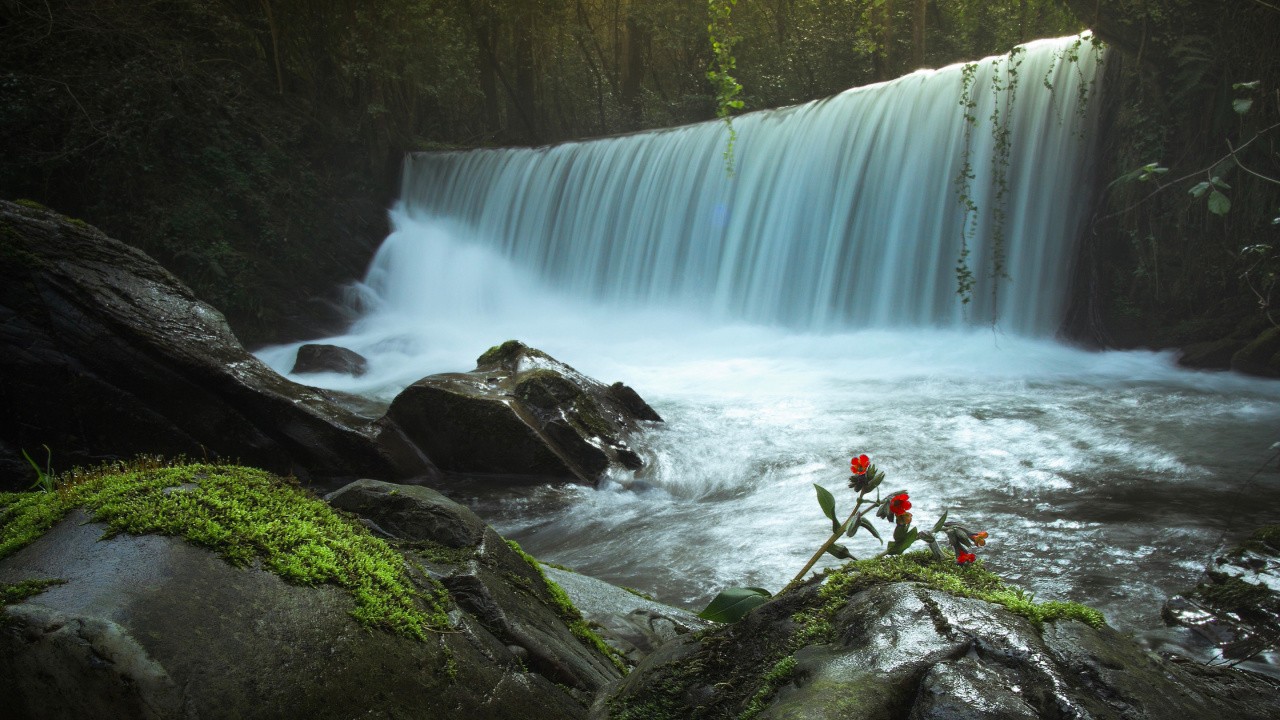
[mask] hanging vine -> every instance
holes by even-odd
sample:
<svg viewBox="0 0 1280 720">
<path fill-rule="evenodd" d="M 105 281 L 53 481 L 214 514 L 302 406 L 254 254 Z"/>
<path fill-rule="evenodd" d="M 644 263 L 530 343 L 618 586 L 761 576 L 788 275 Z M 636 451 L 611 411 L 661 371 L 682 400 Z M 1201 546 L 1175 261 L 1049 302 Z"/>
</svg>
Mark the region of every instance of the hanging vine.
<svg viewBox="0 0 1280 720">
<path fill-rule="evenodd" d="M 993 324 L 998 312 L 998 292 L 1000 280 L 1011 280 L 1007 271 L 1006 222 L 1007 218 L 1006 203 L 1009 190 L 1008 177 L 1010 162 L 1012 130 L 1012 112 L 1015 102 L 1020 69 L 1026 47 L 1016 46 L 1005 59 L 1005 75 L 1002 83 L 999 57 L 993 61 L 991 88 L 993 97 L 993 109 L 991 117 L 993 142 L 992 185 L 994 189 L 992 208 L 992 264 L 991 271 Z M 1003 109 L 1000 100 L 1000 94 L 1004 92 Z"/>
<path fill-rule="evenodd" d="M 708 28 L 714 56 L 711 66 L 706 75 L 713 84 L 717 99 L 717 116 L 724 120 L 729 131 L 729 139 L 723 155 L 727 176 L 732 177 L 734 173 L 734 147 L 737 135 L 732 122 L 732 110 L 743 108 L 743 102 L 735 99 L 743 88 L 730 73 L 736 68 L 736 61 L 732 54 L 734 45 L 742 38 L 732 34 L 731 13 L 738 0 L 708 0 L 708 8 L 711 20 Z"/>
<path fill-rule="evenodd" d="M 975 277 L 968 263 L 968 258 L 971 252 L 970 243 L 976 234 L 978 215 L 978 207 L 972 196 L 972 182 L 975 178 L 971 160 L 971 147 L 973 131 L 976 126 L 977 118 L 973 113 L 977 105 L 972 94 L 978 67 L 978 63 L 967 63 L 962 68 L 962 91 L 960 103 L 963 110 L 964 128 L 964 141 L 961 168 L 954 181 L 957 189 L 958 202 L 963 209 L 964 215 L 961 230 L 961 248 L 956 266 L 957 294 L 961 296 L 962 308 L 971 302 Z"/>
</svg>

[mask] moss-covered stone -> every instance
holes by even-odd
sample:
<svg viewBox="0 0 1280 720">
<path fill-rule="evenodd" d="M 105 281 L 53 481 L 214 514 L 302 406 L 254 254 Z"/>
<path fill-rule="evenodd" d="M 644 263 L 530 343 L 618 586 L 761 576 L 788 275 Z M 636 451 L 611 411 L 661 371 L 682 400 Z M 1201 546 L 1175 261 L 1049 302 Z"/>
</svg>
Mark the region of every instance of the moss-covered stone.
<svg viewBox="0 0 1280 720">
<path fill-rule="evenodd" d="M 357 521 L 342 516 L 293 482 L 263 471 L 238 466 L 174 463 L 143 459 L 61 476 L 53 493 L 7 493 L 0 500 L 0 559 L 26 546 L 63 519 L 72 509 L 83 508 L 95 521 L 107 524 L 109 534 L 178 536 L 195 545 L 212 549 L 232 564 L 244 566 L 254 560 L 289 583 L 312 586 L 328 582 L 346 589 L 356 602 L 351 614 L 360 624 L 423 640 L 431 632 L 450 628 L 445 609 L 447 594 L 437 585 L 425 595 L 416 590 L 398 554 Z"/>
<path fill-rule="evenodd" d="M 1280 377 L 1280 328 L 1270 327 L 1263 331 L 1251 342 L 1232 356 L 1231 368 L 1242 373 L 1266 377 Z"/>
</svg>

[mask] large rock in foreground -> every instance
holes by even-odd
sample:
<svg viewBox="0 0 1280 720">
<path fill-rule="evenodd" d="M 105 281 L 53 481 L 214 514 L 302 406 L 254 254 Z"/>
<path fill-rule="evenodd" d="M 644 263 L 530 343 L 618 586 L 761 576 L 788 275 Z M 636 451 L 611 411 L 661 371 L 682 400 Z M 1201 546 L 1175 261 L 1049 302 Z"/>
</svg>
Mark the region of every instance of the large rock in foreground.
<svg viewBox="0 0 1280 720">
<path fill-rule="evenodd" d="M 432 375 L 412 384 L 396 397 L 387 413 L 441 470 L 464 473 L 487 473 L 573 479 L 593 485 L 612 467 L 637 471 L 645 462 L 627 443 L 642 421 L 658 422 L 662 419 L 630 388 L 618 382 L 608 387 L 535 349 L 510 340 L 482 354 L 473 372 Z"/>
<path fill-rule="evenodd" d="M 563 720 L 583 717 L 592 692 L 621 676 L 586 628 L 572 629 L 556 608 L 551 588 L 531 564 L 467 510 L 433 493 L 404 488 L 408 503 L 385 502 L 375 516 L 412 539 L 387 544 L 287 482 L 255 471 L 202 465 L 135 472 L 128 480 L 66 491 L 89 507 L 122 494 L 131 496 L 130 508 L 75 510 L 23 547 L 26 530 L 63 502 L 55 495 L 0 495 L 0 595 L 10 604 L 0 609 L 0 715 L 21 718 L 271 719 L 428 718 L 443 720 Z M 398 487 L 366 482 L 338 495 L 357 510 L 379 493 L 396 501 Z M 181 536 L 103 534 L 124 518 L 130 525 L 157 523 Z M 301 583 L 281 579 L 303 565 L 323 572 L 337 564 L 337 581 Z M 65 582 L 14 601 L 12 583 L 55 578 Z M 405 626 L 394 619 L 404 602 L 420 609 L 434 626 Z M 235 549 L 247 541 L 261 552 L 246 558 Z M 387 592 L 401 579 L 409 583 L 410 595 Z M 236 566 L 196 541 L 240 559 Z M 172 524 L 171 518 L 194 512 L 195 522 Z M 366 573 L 366 581 L 347 582 L 348 573 Z M 430 538 L 463 543 L 461 548 L 447 547 Z M 443 588 L 431 575 L 455 581 Z M 236 525 L 248 514 L 252 528 Z M 268 505 L 287 512 L 261 512 Z"/>
<path fill-rule="evenodd" d="M 912 720 L 1072 718 L 1166 720 L 1173 718 L 1226 717 L 1263 720 L 1280 716 L 1280 686 L 1264 678 L 1228 669 L 1173 663 L 1140 649 L 1133 641 L 1105 626 L 1096 628 L 1074 619 L 1049 620 L 1054 606 L 1034 606 L 1011 594 L 1001 595 L 1034 619 L 1017 615 L 995 603 L 950 594 L 924 583 L 890 581 L 911 575 L 911 566 L 952 575 L 979 595 L 992 585 L 979 568 L 956 570 L 936 565 L 924 554 L 887 561 L 886 582 L 862 582 L 875 567 L 857 564 L 784 594 L 749 613 L 742 621 L 696 637 L 686 635 L 650 656 L 608 697 L 597 700 L 590 717 L 619 719 L 702 718 L 841 720 L 904 718 Z"/>
<path fill-rule="evenodd" d="M 409 477 L 431 473 L 430 465 L 391 422 L 355 413 L 341 406 L 347 398 L 285 380 L 242 348 L 217 310 L 198 300 L 185 285 L 142 252 L 51 212 L 0 201 L 0 489 L 26 487 L 34 476 L 21 451 L 44 461 L 43 444 L 52 448 L 55 469 L 149 453 L 231 459 L 304 478 Z"/>
</svg>

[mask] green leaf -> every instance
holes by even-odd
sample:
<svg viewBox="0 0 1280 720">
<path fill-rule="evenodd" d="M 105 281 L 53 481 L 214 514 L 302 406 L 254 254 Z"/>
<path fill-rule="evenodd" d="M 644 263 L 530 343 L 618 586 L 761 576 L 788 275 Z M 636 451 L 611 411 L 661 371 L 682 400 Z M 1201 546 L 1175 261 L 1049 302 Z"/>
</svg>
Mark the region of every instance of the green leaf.
<svg viewBox="0 0 1280 720">
<path fill-rule="evenodd" d="M 872 478 L 866 489 L 867 493 L 878 487 L 885 478 L 884 472 L 875 469 L 874 465 L 869 468 L 869 472 L 872 473 Z"/>
<path fill-rule="evenodd" d="M 1230 189 L 1230 186 L 1224 181 L 1219 177 L 1215 176 L 1212 177 L 1210 182 L 1215 186 L 1219 188 L 1226 189 Z"/>
<path fill-rule="evenodd" d="M 1210 182 L 1200 182 L 1194 186 L 1189 190 L 1189 194 L 1196 198 L 1201 198 L 1210 187 Z"/>
<path fill-rule="evenodd" d="M 873 525 L 869 518 L 862 517 L 858 520 L 858 524 L 867 529 L 870 534 L 879 541 L 884 542 L 877 531 L 876 529 L 876 525 Z"/>
<path fill-rule="evenodd" d="M 946 521 L 949 513 L 949 509 L 944 511 L 944 512 L 938 520 L 933 527 L 933 532 L 935 533 L 941 530 Z"/>
<path fill-rule="evenodd" d="M 1228 197 L 1216 190 L 1211 193 L 1208 202 L 1208 209 L 1213 213 L 1220 216 L 1227 214 L 1230 211 L 1231 203 Z"/>
<path fill-rule="evenodd" d="M 818 501 L 824 513 L 833 522 L 833 533 L 838 532 L 840 528 L 840 524 L 837 519 L 835 510 L 836 506 L 834 497 L 831 493 L 821 486 L 815 483 L 814 486 L 817 492 Z"/>
<path fill-rule="evenodd" d="M 936 560 L 944 560 L 945 556 L 940 546 L 936 541 L 929 541 L 928 545 Z"/>
<path fill-rule="evenodd" d="M 763 604 L 772 598 L 772 594 L 767 590 L 760 588 L 726 588 L 720 592 L 697 617 L 717 622 L 734 623 L 744 617 L 747 612 Z"/>
<path fill-rule="evenodd" d="M 838 559 L 854 559 L 847 547 L 841 544 L 834 543 L 826 549 L 826 553 L 830 554 Z"/>
<path fill-rule="evenodd" d="M 1244 98 L 1237 98 L 1232 102 L 1232 106 L 1235 112 L 1242 115 L 1247 113 L 1251 108 L 1254 101 L 1252 99 Z"/>
<path fill-rule="evenodd" d="M 1245 89 L 1248 90 L 1254 90 L 1258 89 L 1260 85 L 1260 81 L 1251 81 L 1253 82 L 1241 83 L 1236 83 L 1231 87 L 1235 90 Z"/>
<path fill-rule="evenodd" d="M 886 552 L 887 555 L 899 555 L 909 548 L 916 540 L 918 532 L 914 527 L 903 538 L 903 539 L 890 544 Z"/>
</svg>

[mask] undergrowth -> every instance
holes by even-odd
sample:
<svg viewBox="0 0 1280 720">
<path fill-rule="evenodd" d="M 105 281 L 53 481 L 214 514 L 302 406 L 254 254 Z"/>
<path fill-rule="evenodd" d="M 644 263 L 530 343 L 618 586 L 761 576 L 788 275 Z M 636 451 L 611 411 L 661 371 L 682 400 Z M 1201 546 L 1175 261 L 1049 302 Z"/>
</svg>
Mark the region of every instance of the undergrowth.
<svg viewBox="0 0 1280 720">
<path fill-rule="evenodd" d="M 425 595 L 415 590 L 400 555 L 354 520 L 342 516 L 293 482 L 260 470 L 228 465 L 169 463 L 149 457 L 136 460 L 61 475 L 53 493 L 0 493 L 0 559 L 12 554 L 41 536 L 75 508 L 82 508 L 94 521 L 106 524 L 108 537 L 123 533 L 176 536 L 216 552 L 233 565 L 245 566 L 257 559 L 269 571 L 294 584 L 312 586 L 330 582 L 348 591 L 356 603 L 350 614 L 364 627 L 383 629 L 423 641 L 429 632 L 448 629 L 447 592 L 438 585 Z"/>
</svg>

